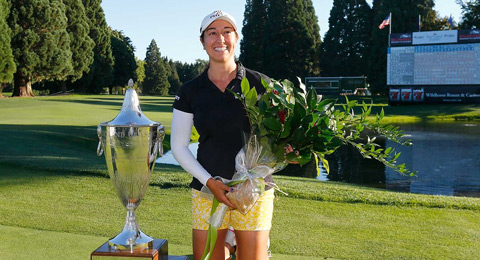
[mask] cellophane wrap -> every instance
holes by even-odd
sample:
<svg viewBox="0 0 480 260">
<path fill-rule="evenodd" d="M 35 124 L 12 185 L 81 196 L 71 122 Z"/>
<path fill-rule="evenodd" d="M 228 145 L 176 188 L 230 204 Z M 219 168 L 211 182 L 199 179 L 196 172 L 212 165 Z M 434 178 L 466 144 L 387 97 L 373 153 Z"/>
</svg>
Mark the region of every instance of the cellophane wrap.
<svg viewBox="0 0 480 260">
<path fill-rule="evenodd" d="M 269 175 L 284 168 L 286 164 L 285 162 L 277 162 L 275 155 L 271 153 L 269 149 L 261 144 L 254 134 L 248 138 L 245 146 L 240 150 L 236 156 L 235 161 L 236 172 L 231 180 L 220 179 L 227 184 L 238 183 L 233 186 L 233 191 L 227 193 L 226 196 L 234 206 L 235 204 L 237 210 L 243 214 L 247 214 L 257 201 L 264 191 L 266 185 L 274 186 L 274 183 L 265 183 L 264 178 Z M 220 204 L 215 214 L 212 215 L 209 221 L 214 227 L 220 227 L 227 208 L 224 204 Z M 205 185 L 201 191 L 206 194 L 212 194 Z"/>
</svg>

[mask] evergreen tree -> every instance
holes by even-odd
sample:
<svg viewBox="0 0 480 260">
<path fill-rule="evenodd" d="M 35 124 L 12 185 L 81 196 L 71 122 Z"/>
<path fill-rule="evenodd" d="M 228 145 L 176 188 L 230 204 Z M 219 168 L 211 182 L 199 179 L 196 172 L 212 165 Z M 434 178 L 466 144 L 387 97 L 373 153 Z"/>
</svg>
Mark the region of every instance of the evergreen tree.
<svg viewBox="0 0 480 260">
<path fill-rule="evenodd" d="M 81 78 L 84 73 L 88 72 L 93 61 L 93 49 L 95 44 L 88 34 L 89 32 L 89 27 L 83 4 L 80 0 L 63 0 L 66 9 L 65 13 L 67 18 L 67 30 L 70 41 L 70 49 L 72 52 L 72 65 L 73 69 L 71 74 L 65 80 L 61 81 L 48 82 L 40 84 L 50 89 L 50 93 L 61 91 L 67 91 L 67 85 Z"/>
<path fill-rule="evenodd" d="M 137 67 L 135 71 L 136 79 L 137 79 L 134 86 L 135 89 L 140 89 L 140 93 L 141 92 L 144 79 L 145 79 L 145 62 L 142 60 L 135 58 L 137 66 Z"/>
<path fill-rule="evenodd" d="M 81 0 L 62 0 L 66 6 L 66 14 L 68 21 L 67 32 L 69 33 L 70 41 L 70 48 L 72 52 L 72 58 L 73 72 L 69 77 L 69 82 L 74 82 L 82 77 L 83 74 L 89 72 L 90 66 L 93 62 L 93 55 L 94 57 L 93 49 L 96 43 L 90 38 L 89 33 L 90 29 L 85 11 L 85 8 Z"/>
<path fill-rule="evenodd" d="M 243 37 L 240 44 L 240 56 L 239 60 L 247 67 L 255 70 L 262 71 L 263 69 L 263 37 L 266 20 L 266 9 L 264 0 L 247 0 L 245 8 L 242 32 Z"/>
<path fill-rule="evenodd" d="M 7 17 L 9 13 L 9 3 L 5 0 L 0 0 L 0 84 L 4 83 L 11 82 L 13 78 L 13 73 L 16 71 L 16 67 L 11 47 L 11 31 L 6 22 Z M 4 85 L 2 84 L 0 87 L 0 96 L 3 89 Z"/>
<path fill-rule="evenodd" d="M 14 75 L 14 85 L 13 96 L 34 96 L 30 85 L 35 82 L 58 80 L 65 80 L 72 72 L 72 54 L 70 48 L 70 40 L 66 29 L 67 25 L 67 19 L 65 15 L 65 6 L 61 0 L 26 0 L 22 1 L 12 1 L 11 12 L 7 20 L 9 25 L 13 32 L 13 35 L 11 43 L 16 64 L 17 70 Z"/>
<path fill-rule="evenodd" d="M 457 5 L 458 3 L 461 7 L 462 11 L 462 19 L 459 25 L 460 28 L 465 29 L 476 29 L 480 28 L 480 0 L 471 0 L 466 2 L 461 0 L 457 0 Z"/>
<path fill-rule="evenodd" d="M 164 58 L 164 64 L 167 71 L 167 76 L 170 86 L 168 94 L 172 95 L 176 94 L 182 83 L 181 83 L 175 64 L 172 59 L 168 60 L 167 58 Z"/>
<path fill-rule="evenodd" d="M 413 32 L 418 31 L 418 16 L 427 17 L 427 14 L 433 10 L 434 4 L 434 0 L 399 0 L 395 1 L 383 0 L 373 0 L 373 11 L 374 15 L 373 20 L 371 41 L 368 58 L 368 73 L 367 77 L 373 92 L 386 94 L 388 90 L 386 83 L 388 35 L 389 31 L 387 27 L 381 30 L 377 27 L 391 11 L 392 19 L 391 24 L 393 33 Z"/>
<path fill-rule="evenodd" d="M 311 0 L 266 0 L 267 18 L 264 31 L 263 52 L 263 67 L 262 72 L 274 78 L 282 79 L 285 78 L 297 82 L 297 76 L 303 79 L 306 76 L 315 76 L 319 73 L 318 47 L 321 42 L 319 34 L 319 29 L 317 20 Z"/>
<path fill-rule="evenodd" d="M 112 51 L 114 58 L 114 75 L 112 83 L 110 87 L 110 93 L 112 93 L 112 86 L 123 86 L 127 85 L 129 79 L 137 80 L 135 72 L 137 65 L 135 58 L 134 51 L 134 47 L 131 42 L 130 38 L 126 36 L 120 31 L 113 30 L 111 33 L 111 41 Z"/>
<path fill-rule="evenodd" d="M 322 76 L 358 76 L 367 74 L 367 55 L 370 42 L 371 20 L 371 10 L 365 0 L 334 0 L 329 19 L 329 29 L 326 34 L 323 42 L 321 46 L 321 62 Z"/>
<path fill-rule="evenodd" d="M 207 60 L 198 59 L 193 63 L 189 63 L 175 62 L 175 66 L 180 80 L 180 82 L 185 83 L 191 80 L 202 73 L 207 67 L 209 63 Z"/>
<path fill-rule="evenodd" d="M 85 10 L 89 27 L 90 28 L 89 35 L 95 43 L 94 52 L 94 61 L 90 66 L 89 72 L 84 74 L 82 78 L 76 82 L 76 88 L 80 91 L 86 91 L 90 93 L 99 93 L 106 87 L 110 86 L 113 78 L 113 72 L 114 60 L 111 48 L 111 42 L 109 30 L 105 18 L 103 10 L 100 4 L 102 0 L 82 0 Z"/>
<path fill-rule="evenodd" d="M 167 95 L 170 87 L 167 76 L 167 72 L 165 68 L 164 63 L 162 58 L 158 47 L 154 39 L 147 48 L 145 60 L 145 78 L 143 84 L 143 93 L 151 95 Z"/>
</svg>

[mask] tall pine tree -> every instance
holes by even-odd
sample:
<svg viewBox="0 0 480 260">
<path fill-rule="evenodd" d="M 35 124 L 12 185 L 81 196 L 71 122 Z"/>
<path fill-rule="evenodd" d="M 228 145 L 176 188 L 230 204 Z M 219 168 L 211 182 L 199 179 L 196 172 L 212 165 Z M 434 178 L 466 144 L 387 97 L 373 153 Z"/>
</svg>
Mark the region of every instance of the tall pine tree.
<svg viewBox="0 0 480 260">
<path fill-rule="evenodd" d="M 262 71 L 263 69 L 263 37 L 266 20 L 266 9 L 264 0 L 247 0 L 245 8 L 242 32 L 243 37 L 240 44 L 240 55 L 239 59 L 245 66 L 255 70 Z"/>
<path fill-rule="evenodd" d="M 371 9 L 365 0 L 334 0 L 329 19 L 329 29 L 326 34 L 321 49 L 321 76 L 359 76 L 367 74 L 367 54 L 370 42 L 371 20 Z"/>
<path fill-rule="evenodd" d="M 176 67 L 175 63 L 170 58 L 170 60 L 166 57 L 162 60 L 164 60 L 164 64 L 167 72 L 167 78 L 170 85 L 168 93 L 172 95 L 176 94 L 182 83 L 181 83 Z"/>
<path fill-rule="evenodd" d="M 67 19 L 65 15 L 65 6 L 61 0 L 25 0 L 23 1 L 12 1 L 11 12 L 7 20 L 9 25 L 13 32 L 13 36 L 11 42 L 17 68 L 17 70 L 14 75 L 14 87 L 13 96 L 34 96 L 30 85 L 35 82 L 58 80 L 65 80 L 72 72 L 72 54 L 70 48 L 70 42 L 68 34 L 66 30 L 67 24 Z"/>
<path fill-rule="evenodd" d="M 163 59 L 162 58 L 158 47 L 154 39 L 147 48 L 145 60 L 145 78 L 143 84 L 143 93 L 151 95 L 167 95 L 170 87 L 167 76 L 167 72 L 165 68 Z"/>
<path fill-rule="evenodd" d="M 3 89 L 3 83 L 11 82 L 13 78 L 13 74 L 16 70 L 14 59 L 11 47 L 11 31 L 6 22 L 7 17 L 9 13 L 9 3 L 5 0 L 0 0 L 0 85 L 0 96 Z"/>
<path fill-rule="evenodd" d="M 385 94 L 389 91 L 386 85 L 387 53 L 389 28 L 387 27 L 381 30 L 377 27 L 391 11 L 392 19 L 391 24 L 393 33 L 413 32 L 418 31 L 418 16 L 427 17 L 427 14 L 433 10 L 434 4 L 434 0 L 398 0 L 394 1 L 384 0 L 373 0 L 373 11 L 374 15 L 373 20 L 371 41 L 368 58 L 368 79 L 371 89 L 375 93 L 381 93 Z"/>
<path fill-rule="evenodd" d="M 480 0 L 473 0 L 466 2 L 461 0 L 457 0 L 457 5 L 458 3 L 461 7 L 462 11 L 462 19 L 459 25 L 461 29 L 479 29 L 480 27 Z"/>
<path fill-rule="evenodd" d="M 111 42 L 110 35 L 103 10 L 100 4 L 102 0 L 82 0 L 85 10 L 90 30 L 89 35 L 95 43 L 94 52 L 94 62 L 90 65 L 90 69 L 88 73 L 84 74 L 82 78 L 76 82 L 76 86 L 79 91 L 86 91 L 90 93 L 99 93 L 111 84 L 113 78 L 114 60 L 111 48 Z"/>
<path fill-rule="evenodd" d="M 319 70 L 318 50 L 321 43 L 318 22 L 311 0 L 265 0 L 267 11 L 267 18 L 264 31 L 263 50 L 263 66 L 261 71 L 272 77 L 280 79 L 289 79 L 297 83 L 296 76 L 303 78 L 307 76 L 314 76 L 318 74 Z"/>
<path fill-rule="evenodd" d="M 115 62 L 114 69 L 114 75 L 112 83 L 110 87 L 110 93 L 112 93 L 111 86 L 123 86 L 127 85 L 129 79 L 137 80 L 135 72 L 137 65 L 134 54 L 135 49 L 131 42 L 130 38 L 124 35 L 122 31 L 113 30 L 111 33 L 111 41 L 112 51 L 114 58 Z"/>
<path fill-rule="evenodd" d="M 145 61 L 139 59 L 135 57 L 137 67 L 135 71 L 136 79 L 137 79 L 135 83 L 134 88 L 139 89 L 141 90 L 145 76 Z"/>
<path fill-rule="evenodd" d="M 88 73 L 90 66 L 93 62 L 93 49 L 95 44 L 89 36 L 89 27 L 85 11 L 85 9 L 81 0 L 62 0 L 66 7 L 65 12 L 67 19 L 67 30 L 70 41 L 70 48 L 72 52 L 72 65 L 73 69 L 71 74 L 64 80 L 44 83 L 44 86 L 49 88 L 51 93 L 60 92 L 58 91 L 66 92 L 69 85 L 82 77 L 84 73 Z"/>
<path fill-rule="evenodd" d="M 93 50 L 95 43 L 89 36 L 90 27 L 89 26 L 84 6 L 81 0 L 62 0 L 66 6 L 66 14 L 68 21 L 67 31 L 70 38 L 70 48 L 72 52 L 72 61 L 73 71 L 67 80 L 70 82 L 74 82 L 82 77 L 83 74 L 89 72 L 90 66 L 93 62 L 93 57 L 94 55 Z"/>
</svg>

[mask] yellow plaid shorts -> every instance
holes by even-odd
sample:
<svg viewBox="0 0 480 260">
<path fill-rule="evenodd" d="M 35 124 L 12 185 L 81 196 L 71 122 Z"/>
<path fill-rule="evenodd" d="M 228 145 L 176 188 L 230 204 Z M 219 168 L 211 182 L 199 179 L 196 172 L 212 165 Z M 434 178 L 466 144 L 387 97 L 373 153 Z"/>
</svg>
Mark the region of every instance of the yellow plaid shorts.
<svg viewBox="0 0 480 260">
<path fill-rule="evenodd" d="M 225 217 L 221 226 L 219 229 L 226 229 L 230 226 L 232 226 L 234 230 L 249 231 L 271 230 L 271 225 L 273 213 L 274 189 L 270 189 L 263 193 L 249 212 L 245 215 L 236 210 L 229 209 L 226 213 Z M 208 199 L 198 191 L 192 188 L 192 228 L 200 230 L 208 230 L 208 225 L 207 221 L 210 216 L 212 204 L 212 200 Z"/>
</svg>

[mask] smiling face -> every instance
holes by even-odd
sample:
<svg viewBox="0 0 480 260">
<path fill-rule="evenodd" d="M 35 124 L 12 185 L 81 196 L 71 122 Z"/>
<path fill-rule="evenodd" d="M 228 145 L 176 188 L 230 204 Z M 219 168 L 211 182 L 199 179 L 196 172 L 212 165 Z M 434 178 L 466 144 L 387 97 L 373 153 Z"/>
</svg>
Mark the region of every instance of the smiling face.
<svg viewBox="0 0 480 260">
<path fill-rule="evenodd" d="M 238 40 L 238 36 L 233 27 L 230 23 L 224 20 L 218 19 L 208 26 L 204 33 L 202 38 L 201 36 L 201 41 L 211 61 L 222 63 L 234 60 L 234 54 L 236 46 Z"/>
</svg>

